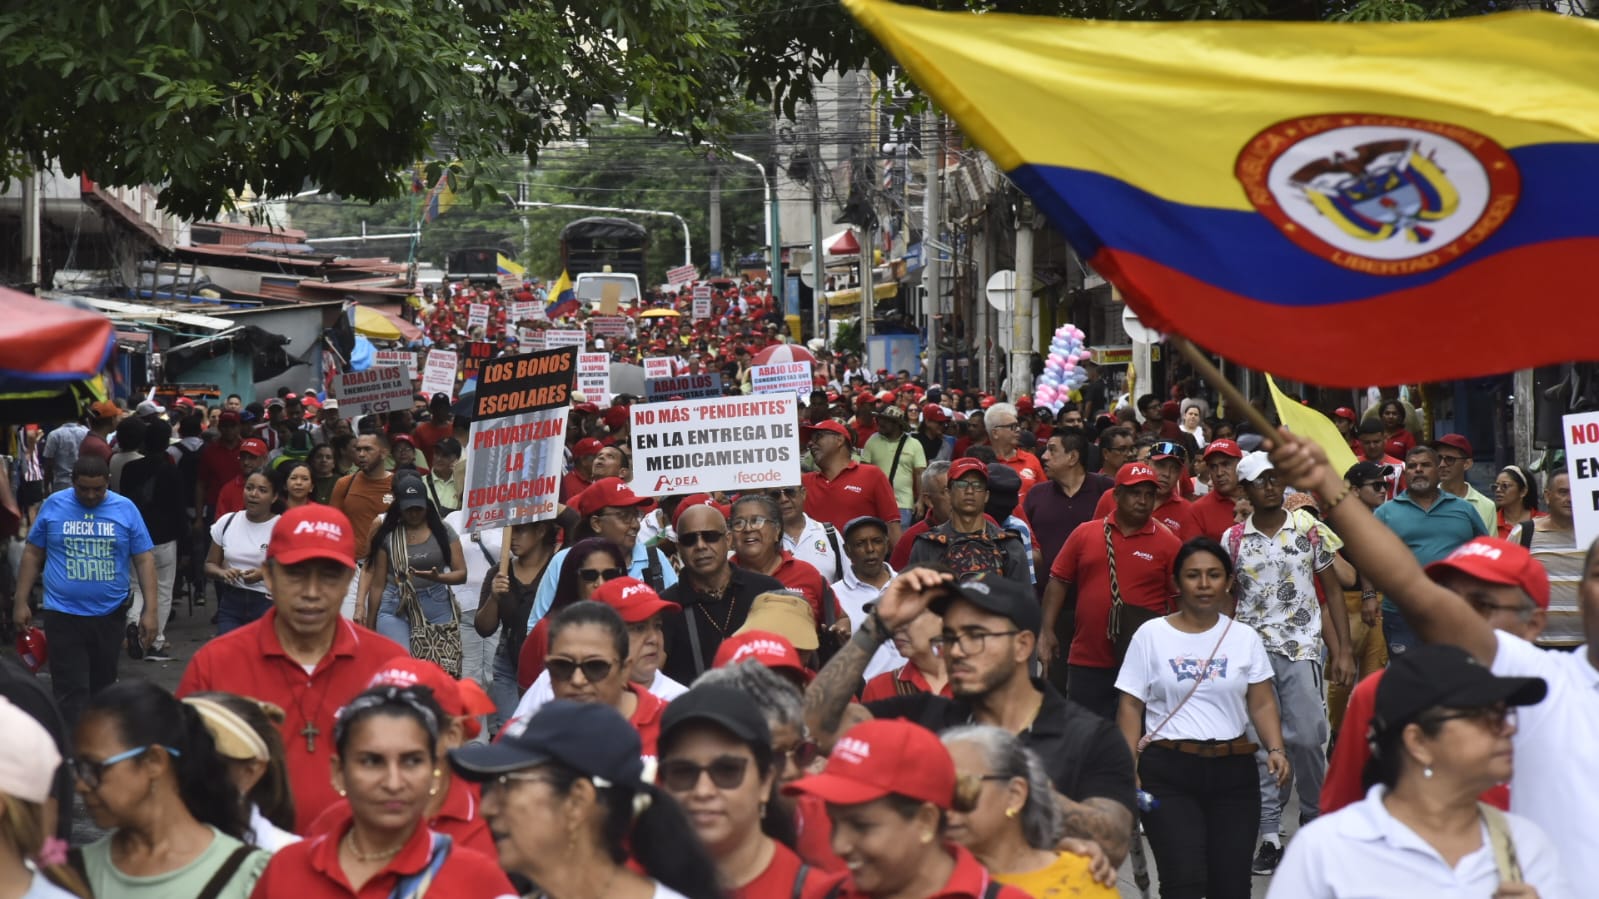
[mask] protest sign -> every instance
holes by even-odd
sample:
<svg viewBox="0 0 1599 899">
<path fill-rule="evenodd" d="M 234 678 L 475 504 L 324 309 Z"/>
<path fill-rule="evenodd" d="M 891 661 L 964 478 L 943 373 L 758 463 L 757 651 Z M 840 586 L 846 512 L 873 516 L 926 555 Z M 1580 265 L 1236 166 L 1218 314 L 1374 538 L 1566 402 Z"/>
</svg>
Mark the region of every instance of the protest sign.
<svg viewBox="0 0 1599 899">
<path fill-rule="evenodd" d="M 545 333 L 544 329 L 526 328 L 520 328 L 518 334 L 520 348 L 525 351 L 546 349 Z"/>
<path fill-rule="evenodd" d="M 808 395 L 813 385 L 810 361 L 779 363 L 753 366 L 751 370 L 751 383 L 752 393 L 760 394 L 786 393 L 790 392 L 800 395 Z"/>
<path fill-rule="evenodd" d="M 578 361 L 577 389 L 582 392 L 586 400 L 601 406 L 608 406 L 610 402 L 610 357 L 608 353 L 579 353 Z"/>
<path fill-rule="evenodd" d="M 406 377 L 404 370 L 396 366 L 379 367 L 374 366 L 360 372 L 340 372 L 335 381 L 334 392 L 339 401 L 339 410 L 342 417 L 353 418 L 372 413 L 385 413 L 393 409 L 407 409 L 411 407 L 413 392 L 410 378 Z"/>
<path fill-rule="evenodd" d="M 669 285 L 676 285 L 691 282 L 698 276 L 697 268 L 691 264 L 687 264 L 667 270 L 667 281 Z"/>
<path fill-rule="evenodd" d="M 1565 438 L 1567 468 L 1576 543 L 1578 547 L 1591 546 L 1599 535 L 1599 411 L 1563 416 L 1562 425 Z M 1529 520 L 1522 525 L 1530 527 L 1533 523 Z"/>
<path fill-rule="evenodd" d="M 733 397 L 631 406 L 630 411 L 634 450 L 632 490 L 642 495 L 723 491 L 740 492 L 799 484 L 801 451 L 796 412 L 797 397 L 787 394 L 762 397 Z"/>
<path fill-rule="evenodd" d="M 544 318 L 542 311 L 542 305 L 532 301 L 513 301 L 510 305 L 510 320 L 514 323 L 532 320 L 540 320 Z"/>
<path fill-rule="evenodd" d="M 708 319 L 711 315 L 712 290 L 710 285 L 696 285 L 693 293 L 692 318 L 696 320 Z"/>
<path fill-rule="evenodd" d="M 627 334 L 627 317 L 617 315 L 600 315 L 589 318 L 587 325 L 589 333 L 596 337 L 610 337 L 625 338 Z"/>
<path fill-rule="evenodd" d="M 675 374 L 674 359 L 667 357 L 648 357 L 643 360 L 645 379 L 669 378 Z"/>
<path fill-rule="evenodd" d="M 377 350 L 374 355 L 374 367 L 400 367 L 405 371 L 406 377 L 414 380 L 417 376 L 417 353 L 413 352 L 396 350 Z"/>
<path fill-rule="evenodd" d="M 469 304 L 468 324 L 468 328 L 486 327 L 488 323 L 490 308 L 488 304 L 478 303 Z"/>
<path fill-rule="evenodd" d="M 463 372 L 464 372 L 463 380 L 470 380 L 476 378 L 483 363 L 494 356 L 497 347 L 495 343 L 484 341 L 475 341 L 468 344 L 468 349 L 464 362 Z"/>
<path fill-rule="evenodd" d="M 454 398 L 456 373 L 459 365 L 459 355 L 453 350 L 434 349 L 429 351 L 423 369 L 422 378 L 419 390 L 431 396 L 437 393 L 443 393 Z"/>
<path fill-rule="evenodd" d="M 576 371 L 576 349 L 564 348 L 492 359 L 483 365 L 473 404 L 463 508 L 467 511 L 465 526 L 469 532 L 554 518 L 564 462 L 565 433 Z"/>
<path fill-rule="evenodd" d="M 619 306 L 621 294 L 621 283 L 613 280 L 607 280 L 602 285 L 602 293 L 599 314 L 606 316 L 616 315 L 619 310 Z"/>
<path fill-rule="evenodd" d="M 570 346 L 581 348 L 585 346 L 587 339 L 587 335 L 585 331 L 577 329 L 552 329 L 545 332 L 545 346 L 551 349 Z"/>
<path fill-rule="evenodd" d="M 646 399 L 651 402 L 676 398 L 684 399 L 710 397 L 719 397 L 722 393 L 722 379 L 720 374 L 713 373 L 660 378 L 645 378 Z"/>
</svg>

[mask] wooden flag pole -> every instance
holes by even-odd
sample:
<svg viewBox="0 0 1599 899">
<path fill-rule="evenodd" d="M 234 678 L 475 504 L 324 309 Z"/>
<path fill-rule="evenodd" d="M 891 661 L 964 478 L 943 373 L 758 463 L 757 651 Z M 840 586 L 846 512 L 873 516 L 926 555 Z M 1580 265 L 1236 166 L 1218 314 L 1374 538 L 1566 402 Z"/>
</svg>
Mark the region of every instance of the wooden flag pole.
<svg viewBox="0 0 1599 899">
<path fill-rule="evenodd" d="M 1277 434 L 1277 426 L 1271 423 L 1217 368 L 1200 349 L 1180 335 L 1168 334 L 1167 338 L 1188 360 L 1204 380 L 1213 385 L 1226 401 L 1229 407 L 1237 406 L 1262 437 L 1269 439 Z"/>
<path fill-rule="evenodd" d="M 501 575 L 506 575 L 509 569 L 511 555 L 512 527 L 508 525 L 502 529 L 502 545 L 500 553 L 498 572 Z"/>
</svg>

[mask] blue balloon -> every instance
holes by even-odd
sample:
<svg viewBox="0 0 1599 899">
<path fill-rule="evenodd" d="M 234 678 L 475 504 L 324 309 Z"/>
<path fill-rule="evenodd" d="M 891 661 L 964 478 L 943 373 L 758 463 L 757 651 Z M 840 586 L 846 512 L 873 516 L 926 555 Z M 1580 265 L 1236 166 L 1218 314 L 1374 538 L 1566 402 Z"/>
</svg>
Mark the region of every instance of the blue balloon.
<svg viewBox="0 0 1599 899">
<path fill-rule="evenodd" d="M 356 335 L 350 359 L 350 369 L 355 372 L 365 371 L 371 367 L 375 360 L 375 346 L 365 337 Z"/>
</svg>

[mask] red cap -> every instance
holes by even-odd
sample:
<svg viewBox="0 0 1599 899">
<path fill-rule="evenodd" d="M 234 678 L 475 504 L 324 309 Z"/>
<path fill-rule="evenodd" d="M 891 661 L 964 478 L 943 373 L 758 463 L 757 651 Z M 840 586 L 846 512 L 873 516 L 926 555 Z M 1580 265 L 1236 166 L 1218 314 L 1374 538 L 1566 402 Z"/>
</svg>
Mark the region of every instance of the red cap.
<svg viewBox="0 0 1599 899">
<path fill-rule="evenodd" d="M 979 403 L 981 409 L 987 409 L 991 407 L 996 403 L 996 399 L 991 396 L 983 396 Z"/>
<path fill-rule="evenodd" d="M 404 432 L 400 432 L 392 435 L 390 439 L 391 443 L 403 443 L 415 447 L 416 445 L 413 435 Z"/>
<path fill-rule="evenodd" d="M 576 496 L 570 499 L 569 505 L 575 509 L 580 516 L 587 517 L 607 508 L 618 507 L 643 507 L 651 505 L 653 501 L 649 498 L 637 496 L 626 482 L 616 477 L 608 477 L 596 481 Z"/>
<path fill-rule="evenodd" d="M 186 408 L 193 408 L 195 404 L 194 400 L 186 396 L 179 396 L 174 401 L 174 405 Z"/>
<path fill-rule="evenodd" d="M 611 406 L 606 409 L 603 416 L 603 421 L 606 426 L 614 430 L 620 428 L 628 423 L 630 414 L 627 406 Z"/>
<path fill-rule="evenodd" d="M 1333 411 L 1334 417 L 1346 419 L 1352 422 L 1357 421 L 1358 417 L 1355 411 L 1348 407 L 1339 407 Z"/>
<path fill-rule="evenodd" d="M 869 391 L 863 390 L 855 395 L 855 401 L 857 404 L 866 403 L 876 403 L 878 400 L 877 396 Z"/>
<path fill-rule="evenodd" d="M 929 403 L 922 406 L 921 415 L 924 420 L 939 423 L 946 423 L 951 420 L 948 412 L 939 403 Z"/>
<path fill-rule="evenodd" d="M 1466 437 L 1458 434 L 1449 434 L 1438 438 L 1430 444 L 1435 448 L 1446 446 L 1458 450 L 1470 459 L 1474 456 L 1472 445 Z"/>
<path fill-rule="evenodd" d="M 456 680 L 434 662 L 403 656 L 390 659 L 372 678 L 367 687 L 386 686 L 405 687 L 420 686 L 430 689 L 445 714 L 453 718 L 466 718 L 464 729 L 467 739 L 475 738 L 482 729 L 477 717 L 495 712 L 496 706 L 479 685 L 473 680 Z"/>
<path fill-rule="evenodd" d="M 815 678 L 815 673 L 806 668 L 793 644 L 787 638 L 772 632 L 755 630 L 738 633 L 725 639 L 720 645 L 713 661 L 713 668 L 727 667 L 748 660 L 753 660 L 770 669 L 791 672 L 808 682 Z"/>
<path fill-rule="evenodd" d="M 1239 460 L 1244 456 L 1241 449 L 1233 440 L 1222 438 L 1211 442 L 1204 450 L 1202 457 L 1207 459 L 1213 454 L 1219 453 Z"/>
<path fill-rule="evenodd" d="M 952 759 L 937 736 L 919 725 L 900 719 L 881 719 L 862 722 L 851 729 L 835 743 L 823 773 L 802 778 L 782 788 L 786 795 L 812 795 L 834 805 L 857 805 L 895 794 L 949 808 L 954 797 L 956 774 Z"/>
<path fill-rule="evenodd" d="M 974 472 L 981 473 L 986 481 L 988 471 L 985 463 L 971 457 L 963 457 L 954 461 L 949 468 L 947 479 L 951 484 L 965 475 Z"/>
<path fill-rule="evenodd" d="M 290 565 L 313 559 L 327 559 L 336 561 L 348 568 L 354 569 L 355 538 L 349 521 L 343 512 L 329 506 L 313 503 L 291 509 L 280 515 L 271 532 L 267 556 L 281 564 Z"/>
<path fill-rule="evenodd" d="M 574 446 L 572 451 L 574 458 L 580 458 L 597 455 L 604 446 L 604 445 L 599 439 L 589 437 L 580 439 Z"/>
<path fill-rule="evenodd" d="M 591 594 L 591 599 L 608 605 L 615 609 L 626 623 L 633 624 L 644 622 L 660 612 L 681 610 L 681 605 L 663 600 L 648 584 L 630 577 L 621 577 L 604 583 Z"/>
<path fill-rule="evenodd" d="M 585 414 L 598 414 L 599 408 L 596 404 L 589 402 L 584 402 L 573 405 L 572 410 L 575 412 Z"/>
<path fill-rule="evenodd" d="M 1145 463 L 1135 462 L 1123 466 L 1118 470 L 1115 480 L 1115 487 L 1130 486 L 1145 483 L 1158 486 L 1159 482 L 1158 476 L 1152 467 Z"/>
<path fill-rule="evenodd" d="M 886 390 L 878 394 L 877 398 L 880 403 L 891 404 L 895 402 L 896 399 L 895 392 Z"/>
<path fill-rule="evenodd" d="M 802 425 L 801 430 L 802 437 L 807 440 L 817 432 L 826 432 L 836 434 L 842 437 L 853 446 L 853 441 L 849 431 L 842 423 L 829 419 L 815 425 Z"/>
<path fill-rule="evenodd" d="M 268 454 L 268 448 L 264 441 L 257 438 L 250 438 L 242 441 L 238 451 L 242 454 L 248 454 L 254 456 L 264 456 Z"/>
<path fill-rule="evenodd" d="M 1517 543 L 1490 537 L 1477 537 L 1454 550 L 1450 555 L 1427 566 L 1426 573 L 1433 578 L 1452 570 L 1490 583 L 1520 587 L 1539 608 L 1548 609 L 1550 600 L 1550 587 L 1547 571 L 1532 556 L 1529 551 Z"/>
<path fill-rule="evenodd" d="M 1014 404 L 1018 412 L 1024 414 L 1032 412 L 1034 407 L 1031 397 L 1025 395 L 1018 398 Z"/>
</svg>

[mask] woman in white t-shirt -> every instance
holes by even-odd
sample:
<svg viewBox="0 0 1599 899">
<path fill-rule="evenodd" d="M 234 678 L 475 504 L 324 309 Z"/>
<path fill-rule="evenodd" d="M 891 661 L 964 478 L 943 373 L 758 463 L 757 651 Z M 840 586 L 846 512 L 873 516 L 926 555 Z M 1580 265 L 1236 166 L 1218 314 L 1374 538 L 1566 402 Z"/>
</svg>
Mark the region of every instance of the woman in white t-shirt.
<svg viewBox="0 0 1599 899">
<path fill-rule="evenodd" d="M 212 544 L 205 565 L 205 573 L 215 580 L 219 599 L 216 621 L 218 636 L 261 618 L 272 605 L 263 574 L 271 531 L 278 518 L 278 493 L 274 480 L 266 471 L 258 471 L 246 478 L 243 488 L 245 509 L 220 516 L 211 528 Z"/>
<path fill-rule="evenodd" d="M 1163 895 L 1247 899 L 1251 892 L 1251 857 L 1259 821 L 1260 791 L 1256 752 L 1263 749 L 1266 766 L 1280 787 L 1291 771 L 1283 748 L 1278 707 L 1270 683 L 1273 670 L 1258 632 L 1220 613 L 1231 596 L 1232 566 L 1229 554 L 1214 540 L 1201 537 L 1188 541 L 1175 557 L 1174 574 L 1178 596 L 1176 613 L 1144 623 L 1135 634 L 1114 686 L 1122 693 L 1117 724 L 1134 752 L 1139 785 L 1154 803 L 1140 815 L 1158 866 Z M 1246 730 L 1251 723 L 1261 742 L 1257 747 Z"/>
</svg>

